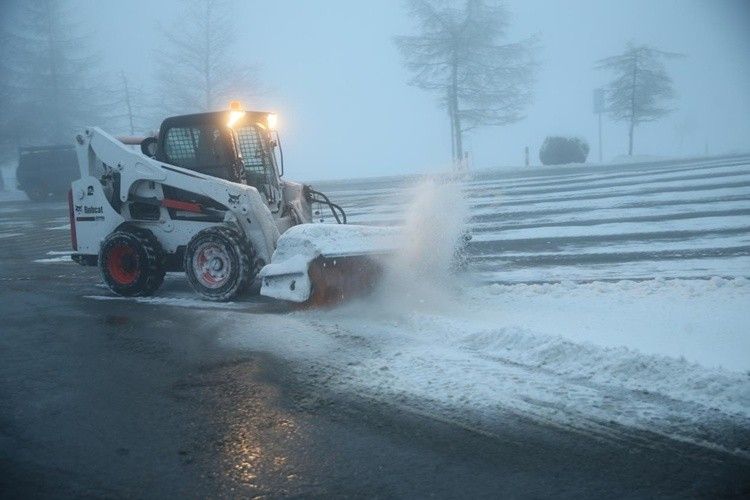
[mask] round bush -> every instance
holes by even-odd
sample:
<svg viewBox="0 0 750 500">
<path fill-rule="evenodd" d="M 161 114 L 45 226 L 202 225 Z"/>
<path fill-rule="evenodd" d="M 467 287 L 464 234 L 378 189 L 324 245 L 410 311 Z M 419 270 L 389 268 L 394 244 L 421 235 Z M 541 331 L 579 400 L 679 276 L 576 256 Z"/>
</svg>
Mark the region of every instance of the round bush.
<svg viewBox="0 0 750 500">
<path fill-rule="evenodd" d="M 540 160 L 543 165 L 554 165 L 574 163 L 584 163 L 589 153 L 589 145 L 582 139 L 574 137 L 549 136 L 544 141 L 539 154 Z"/>
</svg>

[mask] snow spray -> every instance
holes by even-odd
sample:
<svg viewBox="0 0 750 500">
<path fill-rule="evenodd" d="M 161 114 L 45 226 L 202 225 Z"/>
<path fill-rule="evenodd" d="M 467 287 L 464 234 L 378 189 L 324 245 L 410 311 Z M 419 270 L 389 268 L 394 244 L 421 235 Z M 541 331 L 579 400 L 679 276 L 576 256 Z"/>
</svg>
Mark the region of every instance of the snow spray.
<svg viewBox="0 0 750 500">
<path fill-rule="evenodd" d="M 382 294 L 384 300 L 396 306 L 412 307 L 447 303 L 455 280 L 455 265 L 466 241 L 466 226 L 468 211 L 462 182 L 456 178 L 439 177 L 423 179 L 411 192 L 412 203 L 407 206 L 404 223 L 400 238 L 400 251 L 386 260 Z"/>
</svg>

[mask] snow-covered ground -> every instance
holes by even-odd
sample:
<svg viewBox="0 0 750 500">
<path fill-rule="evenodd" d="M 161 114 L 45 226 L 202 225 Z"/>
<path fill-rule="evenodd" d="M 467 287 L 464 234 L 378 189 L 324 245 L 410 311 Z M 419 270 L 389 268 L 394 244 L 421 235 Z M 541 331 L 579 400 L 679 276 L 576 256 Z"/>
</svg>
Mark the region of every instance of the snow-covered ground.
<svg viewBox="0 0 750 500">
<path fill-rule="evenodd" d="M 224 314 L 209 320 L 231 346 L 266 349 L 278 355 L 298 360 L 328 385 L 386 402 L 400 403 L 474 427 L 491 429 L 493 418 L 507 411 L 582 431 L 597 433 L 612 423 L 749 456 L 750 450 L 722 434 L 714 422 L 731 421 L 745 427 L 750 424 L 750 338 L 747 334 L 747 312 L 750 301 L 750 283 L 745 279 L 684 280 L 576 284 L 494 285 L 464 289 L 457 294 L 422 300 L 390 290 L 386 296 L 328 311 L 304 311 L 273 318 Z M 252 326 L 261 321 L 267 326 L 260 332 Z"/>
<path fill-rule="evenodd" d="M 674 161 L 661 164 L 550 170 L 510 175 L 483 173 L 468 182 L 463 192 L 473 239 L 469 247 L 471 279 L 454 293 L 420 295 L 420 288 L 409 283 L 389 288 L 384 297 L 326 312 L 299 312 L 287 317 L 279 335 L 282 353 L 299 348 L 299 357 L 318 361 L 322 367 L 335 366 L 326 382 L 385 401 L 423 401 L 425 411 L 486 429 L 492 417 L 506 410 L 572 428 L 607 434 L 607 422 L 750 456 L 750 442 L 737 443 L 723 430 L 727 421 L 750 430 L 750 254 L 750 157 Z M 359 223 L 409 222 L 409 207 L 414 205 L 409 180 L 384 179 L 371 189 L 339 182 L 320 186 Z M 443 201 L 432 204 L 433 216 L 427 224 L 452 232 L 457 201 L 443 193 Z M 239 326 L 229 342 L 248 343 L 248 336 Z"/>
<path fill-rule="evenodd" d="M 405 223 L 404 243 L 408 249 L 391 268 L 384 293 L 331 310 L 297 311 L 271 315 L 242 303 L 204 304 L 184 287 L 168 286 L 153 298 L 120 299 L 103 292 L 87 296 L 93 300 L 133 300 L 138 303 L 204 309 L 202 317 L 226 345 L 241 349 L 260 349 L 297 362 L 301 374 L 329 389 L 350 392 L 487 432 L 507 412 L 615 440 L 626 429 L 654 433 L 750 458 L 750 156 L 643 164 L 550 169 L 510 173 L 482 172 L 458 188 L 450 184 L 413 193 L 414 179 L 361 180 L 315 185 L 347 209 L 351 222 L 371 224 Z M 456 284 L 412 273 L 433 269 L 446 259 L 445 241 L 453 241 L 466 226 L 474 235 L 468 249 L 470 263 L 467 279 Z M 39 255 L 39 264 L 56 265 L 61 257 Z M 54 229 L 65 221 L 61 219 L 45 226 Z M 177 275 L 168 278 L 168 284 L 183 280 Z M 24 228 L 7 227 L 16 234 Z"/>
<path fill-rule="evenodd" d="M 470 215 L 468 226 L 474 237 L 469 247 L 474 274 L 487 283 L 513 283 L 664 278 L 680 278 L 750 276 L 750 156 L 734 156 L 725 158 L 673 160 L 655 164 L 547 168 L 510 172 L 480 172 L 467 182 L 465 189 Z M 346 208 L 352 223 L 398 224 L 411 200 L 405 191 L 414 179 L 380 179 L 368 186 L 362 181 L 323 183 L 317 186 Z M 451 207 L 446 203 L 435 208 L 446 212 Z"/>
</svg>

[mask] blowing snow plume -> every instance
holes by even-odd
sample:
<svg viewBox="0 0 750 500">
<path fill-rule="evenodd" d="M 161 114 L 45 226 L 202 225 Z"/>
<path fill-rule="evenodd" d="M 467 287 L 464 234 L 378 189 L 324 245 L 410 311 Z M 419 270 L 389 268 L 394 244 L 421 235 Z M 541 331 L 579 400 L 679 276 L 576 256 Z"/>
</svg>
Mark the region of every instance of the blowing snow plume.
<svg viewBox="0 0 750 500">
<path fill-rule="evenodd" d="M 404 225 L 400 235 L 401 243 L 399 250 L 385 265 L 384 298 L 395 305 L 411 306 L 441 302 L 445 299 L 455 280 L 454 272 L 460 260 L 466 240 L 467 207 L 461 181 L 449 178 L 431 178 L 423 181 L 414 188 L 411 196 L 412 202 L 406 210 Z"/>
</svg>

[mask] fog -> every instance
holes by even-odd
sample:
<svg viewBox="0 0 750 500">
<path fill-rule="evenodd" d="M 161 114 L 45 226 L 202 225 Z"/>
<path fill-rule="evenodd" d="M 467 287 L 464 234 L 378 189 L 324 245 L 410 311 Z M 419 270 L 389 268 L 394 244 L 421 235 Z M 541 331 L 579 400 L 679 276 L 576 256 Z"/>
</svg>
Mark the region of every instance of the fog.
<svg viewBox="0 0 750 500">
<path fill-rule="evenodd" d="M 686 56 L 666 63 L 676 94 L 672 113 L 656 121 L 637 126 L 635 154 L 662 156 L 700 155 L 747 150 L 750 131 L 750 4 L 742 0 L 594 1 L 553 2 L 541 0 L 506 1 L 510 16 L 505 44 L 536 35 L 538 68 L 532 88 L 533 100 L 525 110 L 525 118 L 511 125 L 476 128 L 466 134 L 464 149 L 470 153 L 472 168 L 518 167 L 524 164 L 524 148 L 529 146 L 532 165 L 539 163 L 538 150 L 547 135 L 580 136 L 590 144 L 589 163 L 598 161 L 597 121 L 592 109 L 592 91 L 608 82 L 611 76 L 594 68 L 597 60 L 622 52 L 630 41 Z M 403 63 L 393 37 L 415 33 L 417 28 L 402 1 L 355 2 L 338 0 L 300 2 L 285 0 L 273 2 L 238 2 L 229 6 L 238 25 L 233 58 L 253 67 L 258 86 L 246 108 L 278 111 L 288 173 L 294 178 L 313 179 L 392 175 L 430 171 L 451 165 L 450 124 L 435 95 L 408 85 L 410 75 Z M 91 0 L 70 1 L 72 16 L 84 32 L 92 35 L 86 41 L 98 55 L 101 71 L 114 76 L 123 71 L 131 82 L 153 97 L 163 31 L 172 28 L 184 4 L 178 0 L 116 2 Z M 627 125 L 603 117 L 604 162 L 627 153 Z M 5 21 L 18 15 L 20 2 L 2 2 Z"/>
</svg>

